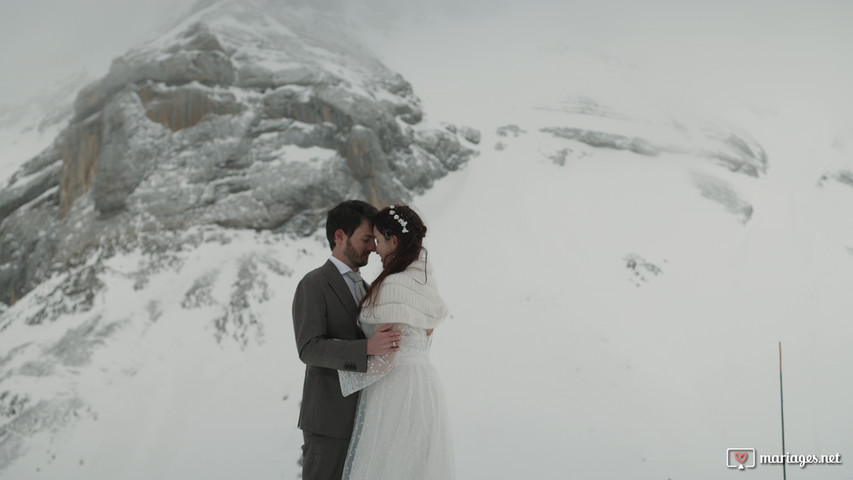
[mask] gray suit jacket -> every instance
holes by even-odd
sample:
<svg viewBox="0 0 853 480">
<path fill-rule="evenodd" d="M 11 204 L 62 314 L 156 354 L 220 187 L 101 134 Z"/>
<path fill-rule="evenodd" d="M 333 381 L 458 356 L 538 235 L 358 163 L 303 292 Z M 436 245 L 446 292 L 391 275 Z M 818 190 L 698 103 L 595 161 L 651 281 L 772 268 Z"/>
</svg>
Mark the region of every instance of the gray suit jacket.
<svg viewBox="0 0 853 480">
<path fill-rule="evenodd" d="M 347 438 L 351 436 L 358 396 L 342 397 L 337 369 L 365 372 L 367 368 L 367 340 L 357 325 L 357 306 L 350 290 L 336 266 L 329 260 L 323 266 L 308 273 L 299 283 L 294 296 L 292 312 L 297 348 L 300 358 L 306 365 L 303 393 L 299 422 L 299 428 L 312 433 L 337 438 Z"/>
</svg>

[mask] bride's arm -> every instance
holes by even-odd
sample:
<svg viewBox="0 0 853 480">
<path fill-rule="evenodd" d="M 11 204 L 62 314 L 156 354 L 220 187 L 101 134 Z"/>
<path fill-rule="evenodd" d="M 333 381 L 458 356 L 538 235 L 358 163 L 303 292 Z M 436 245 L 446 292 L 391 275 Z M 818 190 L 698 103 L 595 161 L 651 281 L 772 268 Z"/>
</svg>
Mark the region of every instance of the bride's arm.
<svg viewBox="0 0 853 480">
<path fill-rule="evenodd" d="M 380 355 L 373 355 L 368 357 L 366 372 L 338 371 L 342 394 L 346 397 L 355 392 L 363 389 L 379 380 L 390 371 L 393 366 L 397 351 Z M 393 324 L 381 324 L 380 329 L 385 325 L 391 325 L 391 330 L 397 332 L 402 332 L 402 324 L 395 323 Z"/>
<path fill-rule="evenodd" d="M 372 355 L 368 357 L 368 367 L 366 372 L 352 372 L 361 375 L 371 374 L 378 375 L 384 375 L 392 368 L 394 359 L 396 356 L 396 349 L 395 351 L 380 355 Z M 402 334 L 402 324 L 395 323 L 393 324 L 380 324 L 379 329 L 377 333 L 387 326 L 390 326 L 390 330 Z M 396 347 L 399 348 L 401 339 L 396 342 Z"/>
</svg>

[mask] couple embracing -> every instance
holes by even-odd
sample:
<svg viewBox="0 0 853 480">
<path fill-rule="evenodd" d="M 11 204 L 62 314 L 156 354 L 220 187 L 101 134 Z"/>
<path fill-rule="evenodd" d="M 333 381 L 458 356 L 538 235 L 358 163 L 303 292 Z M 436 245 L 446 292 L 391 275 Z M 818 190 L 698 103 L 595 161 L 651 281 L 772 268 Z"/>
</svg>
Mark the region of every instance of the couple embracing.
<svg viewBox="0 0 853 480">
<path fill-rule="evenodd" d="M 293 318 L 297 348 L 306 369 L 299 423 L 303 433 L 303 480 L 331 479 L 369 480 L 441 480 L 454 478 L 454 461 L 444 395 L 438 376 L 428 357 L 433 330 L 447 315 L 447 309 L 438 292 L 422 241 L 428 229 L 409 206 L 391 206 L 378 210 L 366 202 L 352 200 L 341 203 L 327 213 L 326 234 L 333 254 L 323 266 L 306 274 L 296 289 L 293 304 Z M 378 253 L 384 269 L 371 286 L 360 277 L 359 268 L 367 264 L 370 252 Z"/>
</svg>

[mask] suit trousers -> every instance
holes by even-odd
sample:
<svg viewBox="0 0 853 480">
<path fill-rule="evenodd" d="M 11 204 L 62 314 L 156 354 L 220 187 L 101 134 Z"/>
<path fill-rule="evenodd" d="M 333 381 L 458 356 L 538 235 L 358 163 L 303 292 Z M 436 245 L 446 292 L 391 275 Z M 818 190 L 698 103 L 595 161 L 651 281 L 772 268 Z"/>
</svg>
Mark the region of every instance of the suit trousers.
<svg viewBox="0 0 853 480">
<path fill-rule="evenodd" d="M 303 467 L 302 476 L 303 480 L 341 480 L 350 440 L 335 438 L 303 431 Z"/>
</svg>

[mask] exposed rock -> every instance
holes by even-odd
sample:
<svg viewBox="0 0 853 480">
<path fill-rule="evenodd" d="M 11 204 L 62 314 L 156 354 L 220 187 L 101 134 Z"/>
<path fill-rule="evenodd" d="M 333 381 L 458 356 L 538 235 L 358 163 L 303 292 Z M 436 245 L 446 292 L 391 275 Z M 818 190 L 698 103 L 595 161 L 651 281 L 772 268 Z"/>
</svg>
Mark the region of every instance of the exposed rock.
<svg viewBox="0 0 853 480">
<path fill-rule="evenodd" d="M 102 80 L 83 89 L 75 102 L 75 120 L 81 120 L 101 110 L 111 97 L 126 86 L 149 81 L 153 81 L 167 85 L 182 85 L 195 82 L 209 86 L 226 86 L 232 84 L 234 79 L 234 71 L 229 59 L 224 53 L 215 51 L 179 51 L 165 58 L 152 61 L 124 57 L 114 60 L 109 74 Z"/>
<path fill-rule="evenodd" d="M 357 125 L 350 133 L 340 151 L 341 155 L 346 159 L 347 164 L 355 179 L 360 181 L 366 178 L 371 178 L 378 173 L 388 169 L 388 161 L 382 148 L 378 137 L 374 131 Z"/>
<path fill-rule="evenodd" d="M 479 144 L 481 139 L 481 135 L 479 131 L 471 127 L 466 126 L 462 126 L 459 130 L 459 134 L 466 140 L 474 144 Z"/>
<path fill-rule="evenodd" d="M 205 23 L 201 22 L 197 22 L 190 26 L 178 37 L 178 41 L 163 50 L 168 53 L 178 53 L 183 50 L 190 51 L 210 51 L 225 52 L 225 50 L 217 37 Z"/>
<path fill-rule="evenodd" d="M 53 145 L 24 165 L 0 196 L 0 300 L 9 304 L 64 268 L 71 286 L 57 287 L 45 297 L 45 308 L 29 321 L 45 322 L 64 312 L 50 300 L 55 295 L 71 296 L 85 312 L 88 296 L 98 289 L 96 265 L 84 275 L 79 266 L 97 250 L 108 256 L 115 238 L 134 245 L 148 237 L 147 228 L 154 224 L 159 235 L 206 224 L 238 229 L 267 229 L 305 235 L 314 231 L 323 220 L 319 213 L 345 198 L 366 198 L 378 205 L 403 200 L 430 187 L 435 180 L 460 167 L 475 153 L 459 141 L 479 142 L 479 131 L 465 127 L 455 132 L 426 130 L 418 125 L 423 112 L 410 84 L 354 45 L 328 39 L 303 25 L 298 14 L 283 7 L 261 12 L 253 5 L 236 2 L 216 2 L 198 6 L 193 18 L 180 28 L 115 60 L 106 76 L 79 91 L 70 123 Z M 179 248 L 179 243 L 162 243 L 162 249 Z M 235 26 L 232 18 L 241 18 L 242 26 Z"/>
<path fill-rule="evenodd" d="M 750 220 L 753 213 L 753 207 L 736 192 L 735 189 L 726 182 L 717 178 L 705 174 L 693 173 L 693 180 L 703 196 L 720 204 L 730 213 L 739 217 L 741 223 L 746 223 Z"/>
<path fill-rule="evenodd" d="M 236 281 L 232 286 L 232 293 L 228 304 L 222 306 L 222 314 L 213 321 L 217 330 L 217 338 L 229 337 L 246 346 L 251 336 L 261 342 L 263 337 L 262 324 L 249 306 L 254 302 L 263 302 L 269 299 L 270 295 L 265 275 L 258 265 L 257 257 L 252 256 L 241 261 L 238 272 Z"/>
<path fill-rule="evenodd" d="M 757 177 L 761 174 L 766 173 L 767 165 L 767 155 L 760 145 L 745 136 L 740 136 L 730 133 L 719 139 L 720 148 L 714 151 L 704 152 L 701 154 L 712 159 L 734 172 L 743 173 L 753 177 Z"/>
<path fill-rule="evenodd" d="M 9 183 L 10 187 L 29 176 L 40 173 L 46 168 L 52 166 L 62 159 L 62 151 L 61 146 L 54 142 L 51 146 L 30 160 L 23 164 L 19 170 L 10 178 Z M 4 217 L 0 214 L 0 220 Z"/>
<path fill-rule="evenodd" d="M 846 186 L 853 187 L 853 171 L 847 170 L 840 170 L 835 172 L 822 175 L 818 182 L 818 186 L 823 187 L 828 180 L 834 180 Z"/>
<path fill-rule="evenodd" d="M 203 275 L 196 280 L 189 291 L 186 292 L 180 306 L 186 309 L 190 309 L 214 305 L 215 301 L 213 297 L 212 290 L 218 278 L 220 271 L 214 270 Z"/>
<path fill-rule="evenodd" d="M 577 128 L 556 127 L 542 129 L 543 132 L 550 133 L 558 137 L 578 141 L 597 148 L 606 148 L 618 150 L 627 150 L 641 155 L 650 156 L 656 156 L 660 154 L 661 150 L 651 144 L 645 139 L 637 137 L 629 137 L 621 135 L 604 132 L 594 131 Z"/>
<path fill-rule="evenodd" d="M 147 117 L 174 131 L 195 126 L 208 115 L 215 114 L 231 114 L 238 113 L 241 109 L 232 93 L 219 93 L 214 90 L 197 88 L 191 84 L 189 86 L 172 89 L 162 89 L 155 86 L 147 86 L 140 89 L 137 93 L 145 107 Z"/>
<path fill-rule="evenodd" d="M 393 104 L 394 113 L 401 120 L 408 124 L 413 125 L 420 123 L 422 121 L 423 115 L 422 110 L 415 104 L 411 103 Z"/>
<path fill-rule="evenodd" d="M 410 84 L 355 46 L 328 38 L 284 3 L 263 3 L 222 1 L 197 4 L 193 17 L 162 37 L 115 60 L 106 76 L 80 90 L 65 128 L 51 146 L 24 164 L 0 192 L 0 332 L 56 330 L 61 335 L 26 343 L 0 355 L 0 472 L 28 450 L 28 439 L 81 417 L 84 406 L 74 389 L 74 381 L 62 382 L 55 392 L 21 394 L 13 388 L 19 378 L 52 377 L 93 370 L 93 354 L 125 325 L 146 329 L 168 317 L 169 302 L 156 297 L 143 302 L 125 318 L 120 310 L 105 311 L 102 299 L 106 284 L 117 278 L 133 292 L 151 288 L 157 274 L 179 272 L 189 257 L 185 253 L 212 242 L 226 245 L 235 237 L 247 238 L 247 231 L 276 242 L 317 233 L 330 207 L 347 198 L 367 198 L 377 206 L 408 199 L 430 187 L 435 180 L 464 165 L 475 152 L 464 141 L 476 143 L 477 130 L 433 131 L 419 125 L 424 114 Z M 263 341 L 262 305 L 273 295 L 269 282 L 294 274 L 289 266 L 251 248 L 226 269 L 216 261 L 182 292 L 181 307 L 210 309 L 209 328 L 217 340 L 245 346 Z M 128 258 L 137 258 L 135 265 L 122 265 Z"/>
<path fill-rule="evenodd" d="M 75 412 L 84 406 L 83 402 L 78 398 L 73 397 L 69 398 L 61 398 L 54 401 L 41 401 L 24 409 L 0 430 L 0 471 L 4 470 L 21 455 L 26 440 L 46 426 L 57 429 L 66 424 L 75 417 Z"/>
<path fill-rule="evenodd" d="M 26 180 L 22 180 L 5 189 L 0 190 L 0 219 L 7 217 L 9 214 L 24 205 L 35 200 L 49 190 L 55 187 L 60 183 L 62 171 L 62 164 L 57 160 L 54 165 L 46 167 Z M 12 182 L 16 181 L 13 177 Z"/>
<path fill-rule="evenodd" d="M 98 162 L 103 144 L 103 116 L 100 112 L 80 122 L 72 123 L 63 135 L 63 165 L 60 183 L 61 191 L 61 205 L 63 214 L 67 213 L 74 201 L 80 196 L 87 192 L 94 182 L 97 171 Z"/>
<path fill-rule="evenodd" d="M 516 137 L 526 132 L 517 125 L 506 125 L 497 128 L 496 133 L 500 137 L 507 137 L 511 135 L 512 137 Z"/>
<path fill-rule="evenodd" d="M 128 91 L 117 97 L 105 107 L 103 114 L 104 122 L 104 139 L 101 146 L 101 154 L 98 163 L 98 173 L 93 184 L 92 198 L 96 210 L 102 215 L 109 215 L 124 209 L 126 200 L 148 173 L 155 168 L 164 149 L 161 145 L 165 135 L 157 128 L 142 119 L 139 97 Z M 184 111 L 188 112 L 193 109 L 190 103 Z M 171 117 L 172 121 L 181 121 Z"/>
<path fill-rule="evenodd" d="M 107 323 L 101 316 L 97 315 L 78 326 L 70 329 L 52 347 L 44 352 L 51 358 L 65 366 L 78 367 L 88 365 L 94 350 L 114 333 L 119 327 L 118 322 Z"/>
<path fill-rule="evenodd" d="M 7 391 L 0 392 L 0 417 L 4 417 L 8 418 L 13 417 L 25 409 L 29 399 L 26 395 L 21 395 L 15 394 L 7 390 Z"/>
<path fill-rule="evenodd" d="M 626 263 L 626 268 L 630 271 L 629 281 L 637 287 L 639 287 L 645 283 L 649 282 L 654 277 L 660 275 L 663 271 L 659 266 L 654 263 L 649 261 L 640 255 L 636 254 L 629 254 L 623 259 Z M 667 263 L 665 258 L 662 263 Z"/>
<path fill-rule="evenodd" d="M 580 142 L 594 147 L 628 151 L 645 156 L 657 156 L 664 153 L 683 154 L 690 153 L 710 159 L 731 171 L 757 177 L 761 174 L 766 173 L 768 160 L 765 152 L 761 146 L 747 135 L 708 129 L 703 132 L 706 147 L 696 148 L 687 143 L 681 144 L 666 144 L 635 136 L 628 136 L 617 133 L 566 127 L 551 127 L 540 130 L 557 137 Z M 676 124 L 678 131 L 686 127 Z"/>
<path fill-rule="evenodd" d="M 612 107 L 605 105 L 594 99 L 586 96 L 572 96 L 558 106 L 558 110 L 562 112 L 607 118 L 622 119 L 626 116 Z"/>
<path fill-rule="evenodd" d="M 98 275 L 100 268 L 96 266 L 76 267 L 70 272 L 60 277 L 55 287 L 51 288 L 44 294 L 39 294 L 40 301 L 38 310 L 26 318 L 25 323 L 35 325 L 57 320 L 60 316 L 69 314 L 89 311 L 93 305 L 96 292 L 104 286 Z"/>
<path fill-rule="evenodd" d="M 242 64 L 236 72 L 237 77 L 236 86 L 245 88 L 266 89 L 275 89 L 279 87 L 291 85 L 302 86 L 337 85 L 342 81 L 336 77 L 301 66 L 272 71 L 264 67 L 252 64 Z"/>
<path fill-rule="evenodd" d="M 452 135 L 439 131 L 433 131 L 431 132 L 424 132 L 417 136 L 415 143 L 422 148 L 422 152 L 426 152 L 435 156 L 448 171 L 452 171 L 457 169 L 468 160 L 471 152 L 461 146 L 456 135 Z"/>
<path fill-rule="evenodd" d="M 51 237 L 61 215 L 58 187 L 53 195 L 47 193 L 12 212 L 0 225 L 0 294 L 7 304 L 12 304 L 40 283 L 49 273 L 49 268 L 61 244 Z"/>
<path fill-rule="evenodd" d="M 549 157 L 554 163 L 560 166 L 565 166 L 567 159 L 569 155 L 569 149 L 565 148 L 558 151 Z"/>
</svg>

